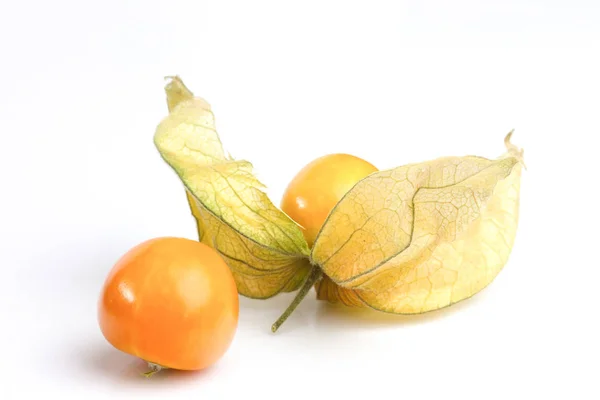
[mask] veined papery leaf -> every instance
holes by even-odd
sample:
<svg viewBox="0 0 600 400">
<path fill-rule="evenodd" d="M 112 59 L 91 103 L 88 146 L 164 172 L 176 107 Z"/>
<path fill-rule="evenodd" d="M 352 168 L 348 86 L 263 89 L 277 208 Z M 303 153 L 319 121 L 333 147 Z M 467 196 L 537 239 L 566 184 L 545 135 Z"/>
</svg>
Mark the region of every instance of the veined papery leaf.
<svg viewBox="0 0 600 400">
<path fill-rule="evenodd" d="M 469 297 L 483 289 L 496 277 L 507 261 L 516 235 L 519 211 L 519 192 L 523 153 L 510 143 L 511 132 L 506 138 L 507 153 L 493 161 L 480 157 L 446 157 L 427 162 L 408 165 L 372 174 L 358 183 L 333 209 L 317 237 L 311 254 L 312 262 L 320 266 L 326 276 L 317 285 L 317 298 L 354 306 L 366 305 L 381 311 L 396 313 L 419 313 L 441 308 Z"/>
<path fill-rule="evenodd" d="M 164 160 L 171 166 L 183 183 L 190 208 L 196 220 L 200 240 L 216 249 L 223 257 L 233 272 L 240 294 L 255 298 L 268 298 L 282 291 L 296 290 L 311 269 L 307 257 L 309 250 L 298 225 L 273 204 L 263 190 L 265 186 L 254 176 L 251 162 L 231 159 L 224 150 L 215 126 L 215 117 L 208 102 L 192 94 L 178 77 L 173 77 L 166 87 L 169 114 L 157 127 L 154 138 L 155 144 Z"/>
</svg>

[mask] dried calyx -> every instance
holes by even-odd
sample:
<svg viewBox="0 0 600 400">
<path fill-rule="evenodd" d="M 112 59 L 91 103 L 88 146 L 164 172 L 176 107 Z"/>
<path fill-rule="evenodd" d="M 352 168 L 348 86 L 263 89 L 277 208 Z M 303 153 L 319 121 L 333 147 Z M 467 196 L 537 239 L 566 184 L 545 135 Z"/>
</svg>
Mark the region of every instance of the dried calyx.
<svg viewBox="0 0 600 400">
<path fill-rule="evenodd" d="M 494 160 L 475 156 L 445 157 L 373 173 L 356 184 L 332 210 L 310 250 L 297 224 L 271 202 L 248 161 L 235 160 L 226 154 L 216 130 L 214 114 L 208 102 L 192 94 L 178 77 L 172 77 L 166 87 L 169 114 L 157 127 L 154 140 L 161 155 L 181 179 L 191 211 L 196 221 L 200 240 L 216 249 L 231 268 L 240 294 L 257 299 L 266 299 L 283 292 L 299 291 L 294 301 L 271 329 L 275 332 L 314 285 L 319 299 L 355 307 L 368 307 L 385 312 L 401 314 L 421 313 L 445 307 L 472 296 L 487 286 L 506 264 L 514 242 L 518 223 L 520 176 L 524 165 L 523 152 L 511 143 L 512 131 L 505 138 L 506 152 Z"/>
</svg>

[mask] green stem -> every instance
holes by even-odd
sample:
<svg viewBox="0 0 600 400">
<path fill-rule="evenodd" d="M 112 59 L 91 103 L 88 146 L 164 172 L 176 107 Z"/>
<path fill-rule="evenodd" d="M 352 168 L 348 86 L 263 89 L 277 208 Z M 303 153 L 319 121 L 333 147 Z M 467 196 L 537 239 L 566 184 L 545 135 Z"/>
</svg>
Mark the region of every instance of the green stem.
<svg viewBox="0 0 600 400">
<path fill-rule="evenodd" d="M 279 318 L 272 326 L 272 332 L 275 333 L 278 329 L 287 319 L 306 296 L 312 287 L 322 276 L 322 270 L 317 266 L 313 266 L 313 267 L 303 285 L 292 302 L 284 312 Z"/>
</svg>

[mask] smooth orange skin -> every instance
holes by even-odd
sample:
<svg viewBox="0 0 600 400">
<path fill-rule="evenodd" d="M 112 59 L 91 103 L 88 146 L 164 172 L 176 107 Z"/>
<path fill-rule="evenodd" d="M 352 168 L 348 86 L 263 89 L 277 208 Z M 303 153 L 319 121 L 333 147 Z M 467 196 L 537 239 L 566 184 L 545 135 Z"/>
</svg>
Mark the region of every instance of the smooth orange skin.
<svg viewBox="0 0 600 400">
<path fill-rule="evenodd" d="M 149 240 L 132 248 L 114 265 L 105 282 L 99 302 L 98 313 L 99 324 L 103 335 L 115 348 L 161 366 L 181 370 L 198 370 L 210 366 L 223 356 L 232 342 L 238 325 L 239 297 L 231 271 L 217 252 L 205 244 L 190 239 L 165 237 Z"/>
<path fill-rule="evenodd" d="M 378 170 L 374 165 L 356 156 L 340 153 L 323 156 L 314 160 L 301 169 L 289 184 L 284 193 L 281 204 L 281 209 L 303 228 L 303 233 L 308 245 L 312 246 L 321 227 L 332 209 L 353 186 L 360 180 Z"/>
</svg>

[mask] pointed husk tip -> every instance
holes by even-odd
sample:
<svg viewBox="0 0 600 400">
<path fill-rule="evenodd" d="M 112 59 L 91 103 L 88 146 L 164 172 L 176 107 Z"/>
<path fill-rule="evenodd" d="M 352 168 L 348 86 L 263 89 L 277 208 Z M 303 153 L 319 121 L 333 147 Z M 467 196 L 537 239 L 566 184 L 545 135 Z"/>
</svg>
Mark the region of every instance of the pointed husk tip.
<svg viewBox="0 0 600 400">
<path fill-rule="evenodd" d="M 176 105 L 185 100 L 190 99 L 194 97 L 193 92 L 184 84 L 182 79 L 177 74 L 172 76 L 166 76 L 165 79 L 169 81 L 166 84 L 164 89 L 166 93 L 167 97 L 168 110 L 171 111 L 175 108 Z"/>
<path fill-rule="evenodd" d="M 524 160 L 524 149 L 520 148 L 511 142 L 512 137 L 514 133 L 514 128 L 507 133 L 504 139 L 504 143 L 509 154 L 517 159 L 523 166 L 526 170 L 526 166 Z"/>
</svg>

